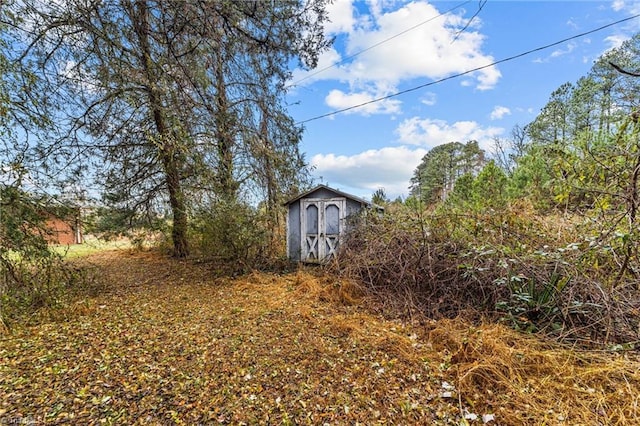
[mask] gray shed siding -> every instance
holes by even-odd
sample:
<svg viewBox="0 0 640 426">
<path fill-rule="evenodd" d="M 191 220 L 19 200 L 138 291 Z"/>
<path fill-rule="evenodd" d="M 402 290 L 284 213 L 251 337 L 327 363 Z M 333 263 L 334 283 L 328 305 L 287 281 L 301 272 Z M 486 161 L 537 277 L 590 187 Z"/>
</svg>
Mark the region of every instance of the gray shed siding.
<svg viewBox="0 0 640 426">
<path fill-rule="evenodd" d="M 345 216 L 348 217 L 359 212 L 369 204 L 365 201 L 348 195 L 324 186 L 320 186 L 301 197 L 293 200 L 288 203 L 287 222 L 287 254 L 289 259 L 297 262 L 301 261 L 302 248 L 301 244 L 302 236 L 300 213 L 301 205 L 301 201 L 307 199 L 331 199 L 342 198 L 346 200 L 345 207 Z M 349 221 L 345 221 L 345 224 Z"/>
<path fill-rule="evenodd" d="M 301 238 L 300 205 L 300 199 L 288 205 L 287 226 L 287 244 L 288 258 L 294 261 L 301 261 Z"/>
</svg>

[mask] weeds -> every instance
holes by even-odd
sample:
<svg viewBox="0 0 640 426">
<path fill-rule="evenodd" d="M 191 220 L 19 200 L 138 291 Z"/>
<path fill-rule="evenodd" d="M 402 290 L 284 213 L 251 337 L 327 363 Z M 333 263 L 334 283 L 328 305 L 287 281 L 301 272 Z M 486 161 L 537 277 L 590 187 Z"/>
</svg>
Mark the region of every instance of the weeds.
<svg viewBox="0 0 640 426">
<path fill-rule="evenodd" d="M 580 236 L 579 231 L 584 229 L 582 223 L 564 217 L 540 216 L 525 205 L 515 204 L 480 212 L 472 209 L 463 211 L 447 208 L 429 212 L 401 205 L 391 205 L 384 217 L 371 216 L 357 224 L 347 236 L 337 259 L 330 266 L 336 274 L 361 281 L 366 292 L 381 304 L 381 309 L 391 315 L 425 315 L 432 318 L 453 318 L 459 316 L 474 318 L 486 317 L 506 323 L 517 329 L 533 332 L 542 332 L 562 340 L 588 345 L 595 343 L 621 343 L 639 340 L 640 302 L 636 279 L 629 273 L 625 282 L 617 282 L 620 259 L 613 240 L 608 245 L 601 239 L 596 245 L 590 236 Z M 638 268 L 627 260 L 626 270 Z"/>
<path fill-rule="evenodd" d="M 29 323 L 43 315 L 54 316 L 55 312 L 61 310 L 73 296 L 79 293 L 86 294 L 94 294 L 96 287 L 95 278 L 89 269 L 65 263 L 56 255 L 30 260 L 0 258 L 0 325 L 6 330 L 12 329 L 14 325 Z"/>
</svg>

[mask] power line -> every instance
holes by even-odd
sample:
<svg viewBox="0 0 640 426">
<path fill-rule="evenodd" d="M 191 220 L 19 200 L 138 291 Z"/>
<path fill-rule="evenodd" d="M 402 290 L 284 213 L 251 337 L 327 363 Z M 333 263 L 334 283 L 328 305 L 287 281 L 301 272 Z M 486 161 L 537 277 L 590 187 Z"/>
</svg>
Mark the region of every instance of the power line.
<svg viewBox="0 0 640 426">
<path fill-rule="evenodd" d="M 415 29 L 440 17 L 471 2 L 471 0 L 467 0 L 437 15 L 426 20 L 390 37 L 372 45 L 364 49 L 344 58 L 337 62 L 311 73 L 287 86 L 287 88 L 294 87 L 300 83 L 312 77 L 348 61 L 358 56 L 383 44 L 390 41 Z M 456 39 L 461 32 L 469 26 L 470 22 L 457 34 Z M 472 18 L 472 19 L 476 17 L 477 13 Z"/>
<path fill-rule="evenodd" d="M 479 0 L 478 9 L 467 23 L 462 29 L 457 32 L 452 42 L 452 44 L 456 41 L 465 30 L 470 26 L 473 21 L 479 14 L 482 10 L 486 4 L 488 0 Z"/>
<path fill-rule="evenodd" d="M 552 43 L 512 56 L 488 64 L 440 79 L 394 93 L 352 106 L 334 111 L 307 119 L 296 123 L 298 125 L 323 118 L 335 115 L 371 104 L 395 97 L 456 78 L 478 71 L 503 63 L 517 59 L 521 57 L 553 47 L 571 40 L 579 38 L 602 30 L 636 18 L 640 17 L 640 14 L 637 14 L 602 26 Z"/>
</svg>

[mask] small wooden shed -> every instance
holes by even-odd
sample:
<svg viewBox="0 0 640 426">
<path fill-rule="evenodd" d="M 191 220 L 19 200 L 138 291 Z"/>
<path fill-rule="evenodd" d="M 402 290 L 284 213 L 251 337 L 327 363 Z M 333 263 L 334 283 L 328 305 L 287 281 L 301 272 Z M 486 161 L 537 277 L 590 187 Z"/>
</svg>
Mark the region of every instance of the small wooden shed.
<svg viewBox="0 0 640 426">
<path fill-rule="evenodd" d="M 346 230 L 348 217 L 359 212 L 364 208 L 371 207 L 371 203 L 358 197 L 337 190 L 324 185 L 319 185 L 314 188 L 286 202 L 287 212 L 287 253 L 290 260 L 308 263 L 321 263 L 336 255 L 340 242 L 340 238 Z"/>
</svg>

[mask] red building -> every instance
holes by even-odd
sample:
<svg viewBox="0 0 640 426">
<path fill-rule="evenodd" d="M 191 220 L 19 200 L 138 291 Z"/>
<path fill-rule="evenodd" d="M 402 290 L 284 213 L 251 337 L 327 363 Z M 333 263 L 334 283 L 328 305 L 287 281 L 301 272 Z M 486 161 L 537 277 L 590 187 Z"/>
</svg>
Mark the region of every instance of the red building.
<svg viewBox="0 0 640 426">
<path fill-rule="evenodd" d="M 57 209 L 53 212 L 47 212 L 47 217 L 45 220 L 45 227 L 47 231 L 46 239 L 48 243 L 64 245 L 81 244 L 83 240 L 81 217 L 79 208 L 66 208 L 64 209 Z"/>
</svg>

